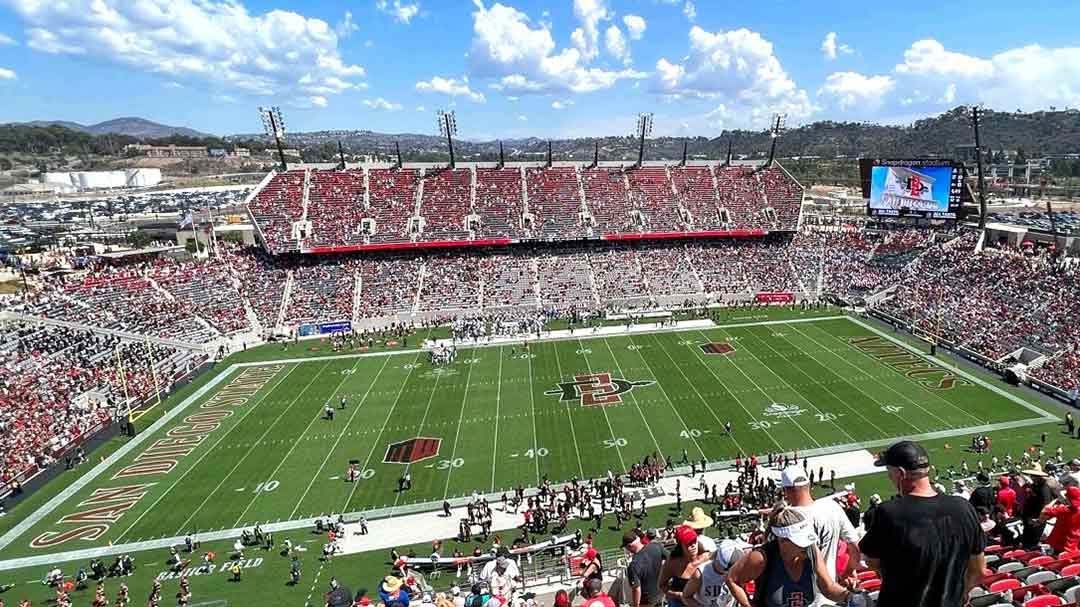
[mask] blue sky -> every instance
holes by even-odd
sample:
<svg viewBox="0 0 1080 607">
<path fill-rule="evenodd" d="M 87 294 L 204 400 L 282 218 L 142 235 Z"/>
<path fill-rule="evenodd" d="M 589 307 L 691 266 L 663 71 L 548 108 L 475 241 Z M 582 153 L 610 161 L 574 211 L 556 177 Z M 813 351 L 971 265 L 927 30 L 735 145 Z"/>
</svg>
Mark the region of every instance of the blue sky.
<svg viewBox="0 0 1080 607">
<path fill-rule="evenodd" d="M 637 112 L 655 112 L 655 133 L 714 136 L 729 128 L 764 128 L 773 112 L 786 112 L 790 126 L 825 119 L 903 123 L 968 102 L 1003 110 L 1080 106 L 1080 49 L 1073 26 L 1080 21 L 1080 2 L 1035 0 L 1024 3 L 957 1 L 910 5 L 839 0 L 734 2 L 727 0 L 307 0 L 0 0 L 0 122 L 56 118 L 88 123 L 131 114 L 220 134 L 259 131 L 256 105 L 281 105 L 289 130 L 366 129 L 387 132 L 433 132 L 435 109 L 454 108 L 463 138 L 626 134 L 632 130 Z"/>
</svg>

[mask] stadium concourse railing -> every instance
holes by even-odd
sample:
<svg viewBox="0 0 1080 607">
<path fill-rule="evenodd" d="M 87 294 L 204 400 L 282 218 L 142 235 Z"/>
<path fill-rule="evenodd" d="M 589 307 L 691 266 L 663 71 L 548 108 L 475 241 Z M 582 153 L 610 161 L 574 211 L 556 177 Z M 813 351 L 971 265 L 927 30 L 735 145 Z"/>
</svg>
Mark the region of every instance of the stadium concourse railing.
<svg viewBox="0 0 1080 607">
<path fill-rule="evenodd" d="M 997 374 L 1004 376 L 1007 370 L 1002 364 L 973 350 L 915 326 L 910 322 L 885 313 L 871 307 L 866 310 L 869 315 L 895 327 L 906 331 L 918 338 L 935 344 L 990 370 Z M 1075 407 L 1080 407 L 1080 397 L 1065 389 L 1027 375 L 1023 381 L 1031 388 L 1060 400 Z"/>
</svg>

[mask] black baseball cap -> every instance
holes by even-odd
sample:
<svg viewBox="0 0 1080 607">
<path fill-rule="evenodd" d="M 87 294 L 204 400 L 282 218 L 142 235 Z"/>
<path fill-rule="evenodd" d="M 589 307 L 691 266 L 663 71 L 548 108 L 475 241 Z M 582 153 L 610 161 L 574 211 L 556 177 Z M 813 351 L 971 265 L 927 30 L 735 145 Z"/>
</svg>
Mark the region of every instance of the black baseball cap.
<svg viewBox="0 0 1080 607">
<path fill-rule="evenodd" d="M 929 457 L 925 449 L 916 442 L 905 440 L 893 444 L 885 451 L 880 454 L 875 462 L 875 466 L 891 466 L 911 471 L 923 470 L 930 466 Z"/>
<path fill-rule="evenodd" d="M 633 530 L 629 530 L 624 533 L 621 543 L 622 547 L 626 547 L 632 544 L 641 538 Z"/>
</svg>

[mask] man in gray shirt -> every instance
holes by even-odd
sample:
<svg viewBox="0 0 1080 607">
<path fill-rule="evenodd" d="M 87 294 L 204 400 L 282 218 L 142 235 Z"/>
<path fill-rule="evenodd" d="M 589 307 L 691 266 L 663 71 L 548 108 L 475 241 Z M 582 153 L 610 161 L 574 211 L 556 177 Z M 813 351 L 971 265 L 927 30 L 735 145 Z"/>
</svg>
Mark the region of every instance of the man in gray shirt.
<svg viewBox="0 0 1080 607">
<path fill-rule="evenodd" d="M 648 542 L 632 531 L 628 531 L 623 537 L 622 545 L 632 556 L 631 560 L 627 567 L 626 578 L 631 590 L 631 596 L 630 607 L 649 607 L 662 605 L 664 601 L 664 593 L 659 590 L 659 578 L 660 572 L 667 555 L 658 542 Z"/>
</svg>

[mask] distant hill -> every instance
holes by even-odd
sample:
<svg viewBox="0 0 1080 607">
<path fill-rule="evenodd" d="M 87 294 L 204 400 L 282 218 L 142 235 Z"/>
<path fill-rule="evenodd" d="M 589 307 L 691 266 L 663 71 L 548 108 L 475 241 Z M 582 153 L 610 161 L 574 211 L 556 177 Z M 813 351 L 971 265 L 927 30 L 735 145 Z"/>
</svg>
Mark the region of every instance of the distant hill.
<svg viewBox="0 0 1080 607">
<path fill-rule="evenodd" d="M 821 121 L 793 128 L 785 133 L 777 148 L 779 157 L 814 156 L 829 158 L 932 156 L 952 157 L 973 141 L 970 121 L 964 109 L 959 107 L 939 115 L 923 119 L 909 125 L 883 125 L 868 123 Z M 987 111 L 983 114 L 981 133 L 984 147 L 994 152 L 1023 150 L 1025 157 L 1080 152 L 1080 110 L 1071 109 L 1028 113 Z M 336 154 L 336 142 L 340 140 L 348 152 L 359 154 L 393 154 L 396 141 L 407 159 L 426 158 L 446 153 L 445 140 L 435 136 L 409 133 L 391 134 L 360 130 L 334 130 L 330 131 L 289 133 L 288 146 L 306 149 L 324 147 L 330 159 Z M 735 157 L 760 157 L 768 153 L 770 138 L 768 131 L 733 130 L 718 137 L 656 137 L 647 142 L 647 157 L 651 159 L 680 159 L 685 141 L 689 157 L 725 158 L 730 140 Z M 637 141 L 630 137 L 589 137 L 551 140 L 555 158 L 590 160 L 598 143 L 600 160 L 634 160 L 637 154 Z M 536 159 L 546 154 L 548 140 L 537 138 L 503 140 L 506 160 Z M 494 158 L 498 155 L 499 141 L 454 141 L 459 159 Z M 265 139 L 261 134 L 227 136 L 232 141 Z"/>
<path fill-rule="evenodd" d="M 91 125 L 85 125 L 68 121 L 36 121 L 21 123 L 11 123 L 23 126 L 60 126 L 76 131 L 92 135 L 101 135 L 112 134 L 125 135 L 142 139 L 156 139 L 179 135 L 189 137 L 206 137 L 210 135 L 185 127 L 165 125 L 137 117 L 122 117 Z"/>
</svg>

